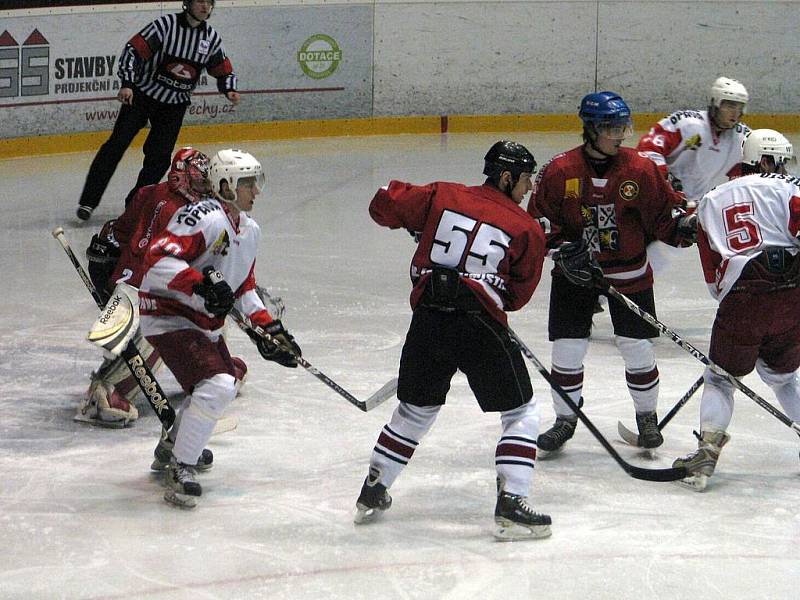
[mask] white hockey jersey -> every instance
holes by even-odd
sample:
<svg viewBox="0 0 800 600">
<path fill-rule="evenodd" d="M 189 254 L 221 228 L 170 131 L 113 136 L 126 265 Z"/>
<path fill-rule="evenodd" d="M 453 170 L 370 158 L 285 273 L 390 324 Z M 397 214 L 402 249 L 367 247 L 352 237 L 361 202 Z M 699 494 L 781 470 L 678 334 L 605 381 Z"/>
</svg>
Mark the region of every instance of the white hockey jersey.
<svg viewBox="0 0 800 600">
<path fill-rule="evenodd" d="M 682 182 L 684 193 L 689 201 L 697 201 L 717 184 L 723 182 L 726 177 L 739 176 L 743 141 L 750 129 L 741 122 L 729 130 L 723 131 L 718 137 L 714 134 L 707 111 L 684 110 L 676 112 L 661 120 L 640 140 L 637 149 L 656 163 L 666 177 L 667 171 Z"/>
<path fill-rule="evenodd" d="M 236 308 L 260 325 L 268 324 L 272 319 L 255 290 L 254 267 L 261 230 L 257 223 L 244 213 L 240 213 L 237 224 L 217 200 L 208 199 L 188 205 L 174 214 L 166 228 L 150 247 L 145 258 L 146 270 L 139 292 L 139 298 L 142 330 L 145 335 L 156 335 L 181 329 L 192 328 L 202 330 L 212 339 L 218 339 L 225 318 L 217 318 L 205 310 L 203 298 L 193 292 L 193 287 L 203 280 L 203 268 L 212 266 L 221 273 L 234 292 Z"/>
<path fill-rule="evenodd" d="M 706 282 L 712 295 L 721 301 L 734 285 L 748 262 L 759 255 L 767 246 L 785 247 L 795 256 L 800 249 L 800 241 L 797 237 L 800 226 L 800 179 L 778 174 L 757 174 L 737 178 L 719 186 L 704 196 L 698 206 L 697 212 L 699 221 L 698 244 Z"/>
</svg>

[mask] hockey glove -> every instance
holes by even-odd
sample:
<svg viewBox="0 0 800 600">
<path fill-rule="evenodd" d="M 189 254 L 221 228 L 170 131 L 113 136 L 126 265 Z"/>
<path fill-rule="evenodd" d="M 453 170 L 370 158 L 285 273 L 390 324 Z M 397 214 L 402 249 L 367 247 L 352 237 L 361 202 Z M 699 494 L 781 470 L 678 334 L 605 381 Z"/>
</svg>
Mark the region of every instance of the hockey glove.
<svg viewBox="0 0 800 600">
<path fill-rule="evenodd" d="M 286 330 L 280 320 L 275 320 L 263 328 L 272 338 L 272 342 L 254 332 L 248 331 L 248 334 L 254 342 L 262 357 L 266 360 L 273 361 L 283 366 L 290 368 L 295 368 L 299 365 L 296 360 L 296 356 L 302 356 L 302 352 L 299 346 L 294 340 L 293 336 Z"/>
<path fill-rule="evenodd" d="M 597 261 L 593 256 L 586 240 L 582 239 L 577 242 L 568 242 L 561 245 L 553 254 L 553 260 L 560 269 L 562 273 L 571 283 L 583 287 L 592 288 L 603 279 L 603 273 Z"/>
<path fill-rule="evenodd" d="M 213 266 L 209 265 L 203 269 L 204 280 L 193 287 L 193 292 L 204 298 L 206 311 L 218 318 L 224 318 L 234 305 L 234 294 L 228 283 L 224 279 L 222 273 L 216 270 Z"/>
<path fill-rule="evenodd" d="M 672 188 L 675 192 L 683 192 L 683 186 L 682 181 L 671 173 L 668 173 L 667 179 L 670 184 Z"/>
<path fill-rule="evenodd" d="M 676 232 L 678 240 L 681 244 L 682 247 L 689 246 L 697 242 L 697 235 L 698 219 L 697 214 L 693 213 L 694 214 L 684 215 L 679 217 L 677 223 Z"/>
<path fill-rule="evenodd" d="M 86 250 L 86 254 L 90 279 L 104 301 L 108 300 L 111 291 L 107 290 L 109 280 L 115 268 L 120 256 L 119 243 L 114 239 L 113 230 L 114 219 L 104 224 L 99 233 L 93 235 L 90 244 Z"/>
</svg>

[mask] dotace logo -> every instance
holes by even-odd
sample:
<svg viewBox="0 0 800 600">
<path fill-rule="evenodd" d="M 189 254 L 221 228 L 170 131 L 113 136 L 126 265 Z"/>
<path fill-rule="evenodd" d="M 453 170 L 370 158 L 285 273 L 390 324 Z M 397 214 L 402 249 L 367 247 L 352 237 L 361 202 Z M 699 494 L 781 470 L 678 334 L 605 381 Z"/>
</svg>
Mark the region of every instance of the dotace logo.
<svg viewBox="0 0 800 600">
<path fill-rule="evenodd" d="M 302 45 L 296 57 L 305 75 L 314 79 L 323 79 L 330 76 L 337 70 L 342 58 L 342 52 L 333 38 L 323 34 L 317 34 L 308 38 Z"/>
</svg>

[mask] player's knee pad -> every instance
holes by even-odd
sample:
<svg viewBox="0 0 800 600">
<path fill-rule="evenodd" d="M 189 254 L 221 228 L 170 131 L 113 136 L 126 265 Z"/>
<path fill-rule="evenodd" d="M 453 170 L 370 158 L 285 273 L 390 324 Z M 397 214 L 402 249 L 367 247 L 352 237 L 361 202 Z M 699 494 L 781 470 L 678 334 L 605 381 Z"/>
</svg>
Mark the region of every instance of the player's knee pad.
<svg viewBox="0 0 800 600">
<path fill-rule="evenodd" d="M 94 420 L 99 424 L 110 427 L 123 427 L 138 419 L 138 411 L 136 407 L 116 391 L 114 387 L 100 380 L 94 380 L 90 385 L 85 399 L 81 405 L 80 411 L 84 417 Z"/>
<path fill-rule="evenodd" d="M 218 420 L 223 416 L 225 410 L 234 399 L 236 391 L 234 377 L 225 373 L 220 373 L 199 382 L 195 387 L 191 395 L 191 404 L 188 410 L 199 412 L 211 419 Z"/>
<path fill-rule="evenodd" d="M 435 421 L 441 406 L 419 407 L 404 402 L 400 402 L 395 410 L 388 426 L 399 435 L 409 438 L 417 442 L 427 433 Z"/>
<path fill-rule="evenodd" d="M 654 347 L 653 341 L 646 339 L 638 339 L 620 336 L 615 336 L 615 344 L 623 358 L 626 370 L 632 373 L 651 371 L 656 365 Z"/>
<path fill-rule="evenodd" d="M 518 436 L 537 440 L 539 429 L 539 412 L 537 403 L 535 397 L 527 403 L 517 408 L 510 410 L 501 412 L 500 416 L 503 430 L 502 436 Z"/>
<path fill-rule="evenodd" d="M 587 353 L 589 341 L 587 338 L 561 338 L 553 342 L 551 358 L 554 367 L 562 371 L 570 371 L 576 369 L 582 369 L 583 361 Z"/>
</svg>

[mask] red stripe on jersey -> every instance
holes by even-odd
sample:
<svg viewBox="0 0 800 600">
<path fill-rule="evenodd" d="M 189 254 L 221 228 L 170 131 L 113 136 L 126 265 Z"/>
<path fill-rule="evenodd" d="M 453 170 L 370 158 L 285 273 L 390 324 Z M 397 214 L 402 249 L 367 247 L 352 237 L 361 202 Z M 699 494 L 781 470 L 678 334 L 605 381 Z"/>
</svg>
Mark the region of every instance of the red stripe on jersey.
<svg viewBox="0 0 800 600">
<path fill-rule="evenodd" d="M 263 327 L 273 322 L 273 318 L 267 310 L 259 310 L 249 316 L 250 319 L 253 324 Z"/>
<path fill-rule="evenodd" d="M 381 446 L 394 453 L 409 459 L 411 458 L 414 452 L 415 448 L 407 445 L 391 437 L 382 431 L 378 439 L 376 446 Z"/>
<path fill-rule="evenodd" d="M 229 59 L 226 57 L 223 61 L 216 65 L 207 67 L 207 72 L 212 76 L 216 78 L 222 77 L 230 74 L 233 72 L 232 65 Z"/>
<path fill-rule="evenodd" d="M 192 296 L 194 286 L 201 283 L 204 278 L 198 271 L 190 267 L 189 267 L 178 273 L 169 283 L 167 289 L 179 291 L 188 296 Z"/>
<path fill-rule="evenodd" d="M 535 460 L 536 456 L 536 448 L 533 446 L 529 446 L 505 442 L 501 442 L 497 445 L 495 457 L 507 456 L 513 456 L 531 460 Z"/>
<path fill-rule="evenodd" d="M 139 56 L 145 61 L 149 60 L 152 56 L 152 52 L 144 37 L 137 33 L 129 42 Z"/>
<path fill-rule="evenodd" d="M 789 210 L 790 214 L 788 227 L 789 231 L 793 236 L 797 236 L 800 229 L 800 197 L 794 196 L 789 200 Z"/>
<path fill-rule="evenodd" d="M 224 324 L 224 318 L 211 317 L 205 314 L 193 309 L 177 300 L 150 294 L 139 291 L 140 303 L 139 307 L 141 315 L 161 317 L 178 316 L 182 316 L 188 319 L 203 329 L 213 331 L 221 328 Z"/>
</svg>

